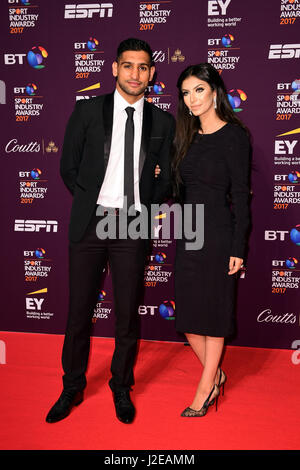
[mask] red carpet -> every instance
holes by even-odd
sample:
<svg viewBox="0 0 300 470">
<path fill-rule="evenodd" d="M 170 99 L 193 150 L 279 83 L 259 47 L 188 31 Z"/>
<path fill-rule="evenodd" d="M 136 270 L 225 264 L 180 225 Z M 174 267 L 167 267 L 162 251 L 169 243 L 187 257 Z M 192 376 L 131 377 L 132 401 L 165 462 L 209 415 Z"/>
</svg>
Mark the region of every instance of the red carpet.
<svg viewBox="0 0 300 470">
<path fill-rule="evenodd" d="M 300 412 L 300 365 L 294 365 L 291 360 L 292 351 L 233 347 L 227 347 L 223 367 L 228 376 L 224 397 L 220 396 L 217 414 L 212 407 L 204 418 L 180 418 L 180 412 L 191 402 L 201 371 L 190 347 L 175 343 L 141 342 L 136 369 L 136 383 L 132 396 L 137 408 L 137 417 L 133 424 L 127 426 L 116 419 L 110 390 L 107 384 L 110 375 L 109 368 L 114 343 L 112 339 L 93 338 L 87 388 L 84 402 L 72 411 L 69 417 L 56 424 L 45 423 L 45 417 L 50 407 L 59 396 L 62 385 L 61 379 L 60 356 L 63 336 L 1 332 L 0 339 L 6 344 L 6 364 L 0 364 L 1 383 L 0 400 L 1 427 L 0 432 L 0 449 L 5 450 L 69 450 L 73 449 L 108 450 L 228 450 L 298 450 L 300 446 L 299 432 Z"/>
</svg>

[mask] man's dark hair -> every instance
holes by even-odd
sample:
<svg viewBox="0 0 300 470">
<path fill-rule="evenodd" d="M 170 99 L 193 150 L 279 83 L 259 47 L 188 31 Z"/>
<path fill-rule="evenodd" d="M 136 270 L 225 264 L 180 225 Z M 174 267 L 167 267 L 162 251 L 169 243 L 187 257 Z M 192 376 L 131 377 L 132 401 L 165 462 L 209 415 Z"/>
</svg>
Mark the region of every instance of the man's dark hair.
<svg viewBox="0 0 300 470">
<path fill-rule="evenodd" d="M 149 56 L 150 60 L 150 65 L 153 65 L 152 52 L 151 48 L 148 43 L 142 40 L 134 38 L 129 38 L 127 39 L 122 41 L 119 45 L 117 51 L 117 58 L 116 60 L 118 61 L 123 52 L 128 51 L 142 51 L 146 52 Z"/>
</svg>

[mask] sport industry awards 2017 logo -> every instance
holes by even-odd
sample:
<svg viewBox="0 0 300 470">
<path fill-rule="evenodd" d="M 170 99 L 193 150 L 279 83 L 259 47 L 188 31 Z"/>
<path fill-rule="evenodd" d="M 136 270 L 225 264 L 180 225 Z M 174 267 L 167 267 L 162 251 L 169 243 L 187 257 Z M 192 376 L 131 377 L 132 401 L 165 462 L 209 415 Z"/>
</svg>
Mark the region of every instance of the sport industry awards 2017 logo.
<svg viewBox="0 0 300 470">
<path fill-rule="evenodd" d="M 98 74 L 102 71 L 106 60 L 102 58 L 104 52 L 101 48 L 101 45 L 97 39 L 93 37 L 89 37 L 86 41 L 82 42 L 74 42 L 74 49 L 75 51 L 74 56 L 75 78 L 78 79 L 82 79 L 91 78 L 92 74 L 94 73 Z"/>
<path fill-rule="evenodd" d="M 47 194 L 48 189 L 47 184 L 47 180 L 42 176 L 42 172 L 39 168 L 35 168 L 30 171 L 19 171 L 19 176 L 20 180 L 19 184 L 20 198 L 20 204 L 32 204 L 39 200 L 44 200 Z"/>
<path fill-rule="evenodd" d="M 274 175 L 274 195 L 273 208 L 277 210 L 286 210 L 290 207 L 292 207 L 296 204 L 300 204 L 300 172 L 296 170 L 292 170 L 287 174 L 278 174 Z"/>
<path fill-rule="evenodd" d="M 272 294 L 285 294 L 288 290 L 299 289 L 300 281 L 300 276 L 298 268 L 298 259 L 294 257 L 290 257 L 284 260 L 272 260 Z"/>
<path fill-rule="evenodd" d="M 44 248 L 37 248 L 33 250 L 24 250 L 24 273 L 26 282 L 31 282 L 35 283 L 42 278 L 47 278 L 52 270 L 51 262 L 52 260 L 48 257 Z"/>
<path fill-rule="evenodd" d="M 9 20 L 9 28 L 11 34 L 21 34 L 25 32 L 27 28 L 34 28 L 38 22 L 39 16 L 38 10 L 35 10 L 39 7 L 34 2 L 30 2 L 26 0 L 8 0 L 9 10 L 8 8 Z"/>
<path fill-rule="evenodd" d="M 167 255 L 163 252 L 158 252 L 154 255 L 151 255 L 148 265 L 145 268 L 144 279 L 144 283 L 145 287 L 155 287 L 161 284 L 167 284 L 171 278 L 173 273 L 171 264 L 166 263 L 167 259 Z"/>
<path fill-rule="evenodd" d="M 112 301 L 107 299 L 106 296 L 106 291 L 102 290 L 100 290 L 98 296 L 97 302 L 93 312 L 93 316 L 92 321 L 94 324 L 99 320 L 105 320 L 109 319 L 109 317 L 112 311 L 112 306 L 111 308 Z"/>
<path fill-rule="evenodd" d="M 166 92 L 166 85 L 164 82 L 160 81 L 156 81 L 154 85 L 149 85 L 147 89 L 146 97 L 145 98 L 148 102 L 153 104 L 164 111 L 170 111 L 171 103 L 170 98 L 171 100 L 171 96 L 170 94 Z"/>
<path fill-rule="evenodd" d="M 300 79 L 295 79 L 290 82 L 282 83 L 277 83 L 276 109 L 276 120 L 288 120 L 290 121 L 293 116 L 299 115 L 300 111 Z"/>
<path fill-rule="evenodd" d="M 171 3 L 173 3 L 169 0 L 164 2 L 157 1 L 147 2 L 141 2 L 139 6 L 139 30 L 144 31 L 151 31 L 155 29 L 159 25 L 165 25 L 171 14 Z"/>
<path fill-rule="evenodd" d="M 223 70 L 235 70 L 238 64 L 240 59 L 239 52 L 240 48 L 236 45 L 236 36 L 230 33 L 225 33 L 222 37 L 216 38 L 208 38 L 208 57 L 207 62 L 209 63 L 220 72 Z"/>
<path fill-rule="evenodd" d="M 16 121 L 19 122 L 25 122 L 29 121 L 33 117 L 39 117 L 43 109 L 44 105 L 41 101 L 43 97 L 39 93 L 38 85 L 32 82 L 24 86 L 14 86 L 14 102 Z"/>
<path fill-rule="evenodd" d="M 300 4 L 299 0 L 281 0 L 280 5 L 280 25 L 294 25 L 297 19 L 298 20 L 300 16 Z"/>
</svg>

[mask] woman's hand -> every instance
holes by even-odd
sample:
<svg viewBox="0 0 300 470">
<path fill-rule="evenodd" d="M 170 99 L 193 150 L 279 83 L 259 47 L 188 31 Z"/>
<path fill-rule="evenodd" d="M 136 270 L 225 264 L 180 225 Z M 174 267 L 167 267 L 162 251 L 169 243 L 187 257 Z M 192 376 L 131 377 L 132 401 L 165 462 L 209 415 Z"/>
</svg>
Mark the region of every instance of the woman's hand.
<svg viewBox="0 0 300 470">
<path fill-rule="evenodd" d="M 155 177 L 156 179 L 159 175 L 161 171 L 160 167 L 158 166 L 160 165 L 156 165 L 155 170 Z"/>
<path fill-rule="evenodd" d="M 234 274 L 239 271 L 243 264 L 243 259 L 236 257 L 230 257 L 229 266 L 229 270 L 228 274 L 230 275 Z"/>
</svg>

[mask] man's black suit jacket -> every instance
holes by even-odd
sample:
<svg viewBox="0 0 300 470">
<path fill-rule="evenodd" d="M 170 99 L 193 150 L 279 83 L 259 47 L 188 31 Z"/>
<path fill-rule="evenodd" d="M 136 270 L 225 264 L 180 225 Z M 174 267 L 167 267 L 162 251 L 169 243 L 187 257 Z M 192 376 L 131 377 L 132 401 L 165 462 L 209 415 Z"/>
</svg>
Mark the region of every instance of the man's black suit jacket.
<svg viewBox="0 0 300 470">
<path fill-rule="evenodd" d="M 82 238 L 95 210 L 100 189 L 102 185 L 109 157 L 112 133 L 114 93 L 85 100 L 81 100 L 76 103 L 75 108 L 68 122 L 65 134 L 60 169 L 61 175 L 66 186 L 73 195 L 73 201 L 69 229 L 69 240 L 76 242 Z M 175 121 L 172 115 L 145 101 L 144 105 L 142 135 L 139 166 L 140 182 L 140 199 L 142 204 L 149 208 L 151 203 L 159 204 L 171 195 L 171 173 L 170 169 L 171 151 L 175 128 Z M 158 163 L 161 169 L 160 177 L 155 178 L 155 167 Z"/>
</svg>

